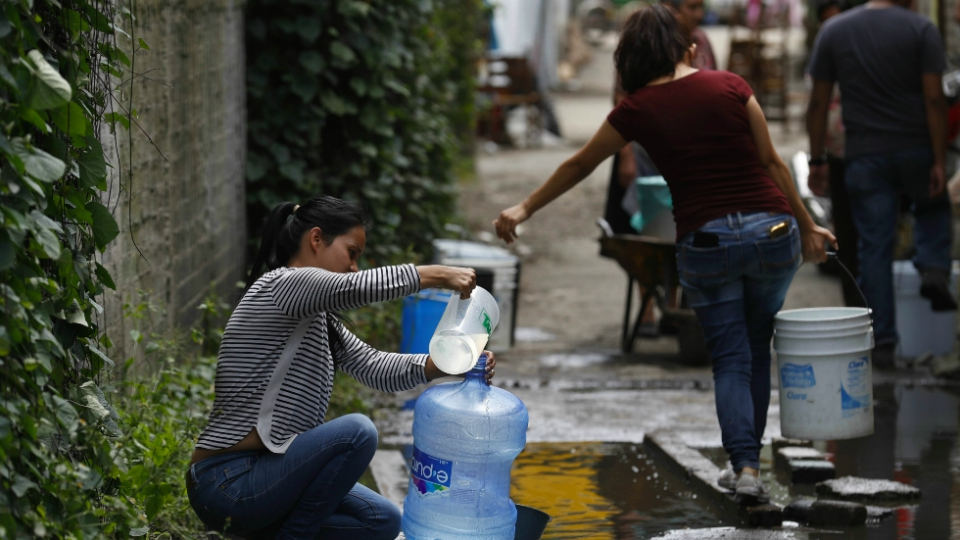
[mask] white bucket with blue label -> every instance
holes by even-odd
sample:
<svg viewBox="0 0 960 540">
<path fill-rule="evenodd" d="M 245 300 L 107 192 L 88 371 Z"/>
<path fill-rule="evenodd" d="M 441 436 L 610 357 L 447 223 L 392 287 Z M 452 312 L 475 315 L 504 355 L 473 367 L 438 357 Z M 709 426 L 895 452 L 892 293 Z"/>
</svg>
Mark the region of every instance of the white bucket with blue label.
<svg viewBox="0 0 960 540">
<path fill-rule="evenodd" d="M 819 318 L 815 309 L 791 310 L 778 313 L 775 320 L 774 348 L 777 353 L 781 430 L 784 437 L 813 440 L 827 440 L 846 439 L 870 435 L 874 432 L 871 351 L 873 344 L 872 327 L 861 324 L 864 319 L 869 320 L 869 311 L 863 308 L 825 308 Z"/>
</svg>

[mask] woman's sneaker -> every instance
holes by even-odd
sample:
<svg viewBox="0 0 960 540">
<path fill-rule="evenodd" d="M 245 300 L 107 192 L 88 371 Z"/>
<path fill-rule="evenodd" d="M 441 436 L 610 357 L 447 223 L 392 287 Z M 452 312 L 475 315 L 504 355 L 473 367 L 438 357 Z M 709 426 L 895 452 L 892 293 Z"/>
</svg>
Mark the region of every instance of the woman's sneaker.
<svg viewBox="0 0 960 540">
<path fill-rule="evenodd" d="M 717 481 L 718 486 L 731 491 L 735 491 L 737 486 L 738 477 L 731 466 L 723 470 L 720 474 Z"/>
<path fill-rule="evenodd" d="M 735 495 L 737 500 L 740 504 L 749 506 L 752 505 L 769 503 L 769 491 L 759 478 L 747 473 L 741 473 L 737 481 L 735 488 Z"/>
</svg>

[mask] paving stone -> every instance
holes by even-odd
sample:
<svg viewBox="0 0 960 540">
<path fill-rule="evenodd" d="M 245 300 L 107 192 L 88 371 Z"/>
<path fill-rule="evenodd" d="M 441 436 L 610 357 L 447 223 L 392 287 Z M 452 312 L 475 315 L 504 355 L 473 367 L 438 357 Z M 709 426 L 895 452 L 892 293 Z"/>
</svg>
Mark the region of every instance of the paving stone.
<svg viewBox="0 0 960 540">
<path fill-rule="evenodd" d="M 867 510 L 864 505 L 848 501 L 818 500 L 811 505 L 808 521 L 810 525 L 819 526 L 837 526 L 850 527 L 863 525 L 867 518 Z"/>
<path fill-rule="evenodd" d="M 816 499 L 812 498 L 802 498 L 790 502 L 783 510 L 783 519 L 786 520 L 804 523 L 809 522 L 809 518 L 812 506 Z"/>
<path fill-rule="evenodd" d="M 816 488 L 818 494 L 845 500 L 862 501 L 889 501 L 908 502 L 921 498 L 921 493 L 918 488 L 899 482 L 889 480 L 867 479 L 848 476 L 819 483 Z"/>
<path fill-rule="evenodd" d="M 783 519 L 783 511 L 782 507 L 772 504 L 759 505 L 740 508 L 740 516 L 748 527 L 772 527 L 781 526 Z"/>
<path fill-rule="evenodd" d="M 776 456 L 787 461 L 801 459 L 818 459 L 822 460 L 826 457 L 821 452 L 811 447 L 799 447 L 792 446 L 788 447 L 783 447 L 777 450 Z"/>
<path fill-rule="evenodd" d="M 790 447 L 805 447 L 812 448 L 814 442 L 806 440 L 778 437 L 772 439 L 771 445 L 775 456 L 781 448 Z"/>
<path fill-rule="evenodd" d="M 895 508 L 878 506 L 868 505 L 866 506 L 867 512 L 867 519 L 873 521 L 881 521 L 891 517 L 894 515 Z"/>
<path fill-rule="evenodd" d="M 836 471 L 833 463 L 823 460 L 811 460 L 799 459 L 789 461 L 787 466 L 790 472 L 791 480 L 792 484 L 813 484 L 835 478 Z"/>
<path fill-rule="evenodd" d="M 667 532 L 655 537 L 656 540 L 782 540 L 807 540 L 810 536 L 804 531 L 772 530 L 752 530 L 736 529 L 732 527 L 696 529 L 686 529 Z"/>
</svg>

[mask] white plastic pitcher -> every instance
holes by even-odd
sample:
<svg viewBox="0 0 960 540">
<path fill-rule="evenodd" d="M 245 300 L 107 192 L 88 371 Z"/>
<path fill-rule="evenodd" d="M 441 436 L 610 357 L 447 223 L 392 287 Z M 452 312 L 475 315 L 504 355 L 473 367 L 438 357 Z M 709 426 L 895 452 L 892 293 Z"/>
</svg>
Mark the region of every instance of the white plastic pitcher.
<svg viewBox="0 0 960 540">
<path fill-rule="evenodd" d="M 500 317 L 499 307 L 493 296 L 482 287 L 476 287 L 469 298 L 461 300 L 459 294 L 453 294 L 450 298 L 443 314 L 429 345 L 429 351 L 435 365 L 442 371 L 449 374 L 459 374 L 466 373 L 475 365 L 491 334 L 498 324 Z"/>
<path fill-rule="evenodd" d="M 864 308 L 814 308 L 783 311 L 775 316 L 774 348 L 777 352 L 781 429 L 783 436 L 792 438 L 822 440 L 846 439 L 873 434 L 872 379 L 871 352 L 873 345 L 873 335 L 868 310 Z"/>
</svg>

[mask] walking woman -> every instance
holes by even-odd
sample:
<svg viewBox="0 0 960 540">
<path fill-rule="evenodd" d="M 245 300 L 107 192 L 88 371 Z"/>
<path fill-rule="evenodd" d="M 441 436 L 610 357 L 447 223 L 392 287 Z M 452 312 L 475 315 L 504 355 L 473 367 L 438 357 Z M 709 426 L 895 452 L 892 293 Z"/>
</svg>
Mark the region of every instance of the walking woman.
<svg viewBox="0 0 960 540">
<path fill-rule="evenodd" d="M 387 392 L 406 390 L 444 375 L 427 355 L 407 355 L 379 352 L 358 339 L 340 323 L 339 312 L 372 303 L 400 298 L 425 288 L 440 287 L 458 291 L 465 299 L 475 287 L 475 271 L 463 268 L 403 265 L 358 271 L 357 262 L 366 244 L 365 212 L 358 206 L 329 197 L 319 197 L 300 205 L 281 203 L 269 216 L 244 297 L 228 321 L 218 357 L 215 401 L 208 425 L 199 437 L 187 475 L 188 498 L 197 514 L 210 529 L 230 532 L 246 538 L 383 540 L 396 538 L 400 529 L 400 511 L 388 500 L 357 483 L 377 448 L 377 432 L 368 417 L 353 413 L 325 423 L 335 369 L 342 370 L 366 385 Z M 487 379 L 492 378 L 494 362 L 488 351 Z"/>
<path fill-rule="evenodd" d="M 774 150 L 763 113 L 745 80 L 728 72 L 696 70 L 688 64 L 696 50 L 671 9 L 657 3 L 632 15 L 627 21 L 615 53 L 616 67 L 628 96 L 621 101 L 586 146 L 560 166 L 550 178 L 521 203 L 503 211 L 494 223 L 499 237 L 510 243 L 516 238 L 516 226 L 585 178 L 597 166 L 632 140 L 641 143 L 666 179 L 672 195 L 677 233 L 677 262 L 682 286 L 702 326 L 713 361 L 716 403 L 723 442 L 733 468 L 717 480 L 746 504 L 768 501 L 767 490 L 759 479 L 759 456 L 770 397 L 770 346 L 774 316 L 781 307 L 793 276 L 801 261 L 826 261 L 825 242 L 836 242 L 830 232 L 815 225 L 804 208 L 786 166 Z"/>
</svg>

